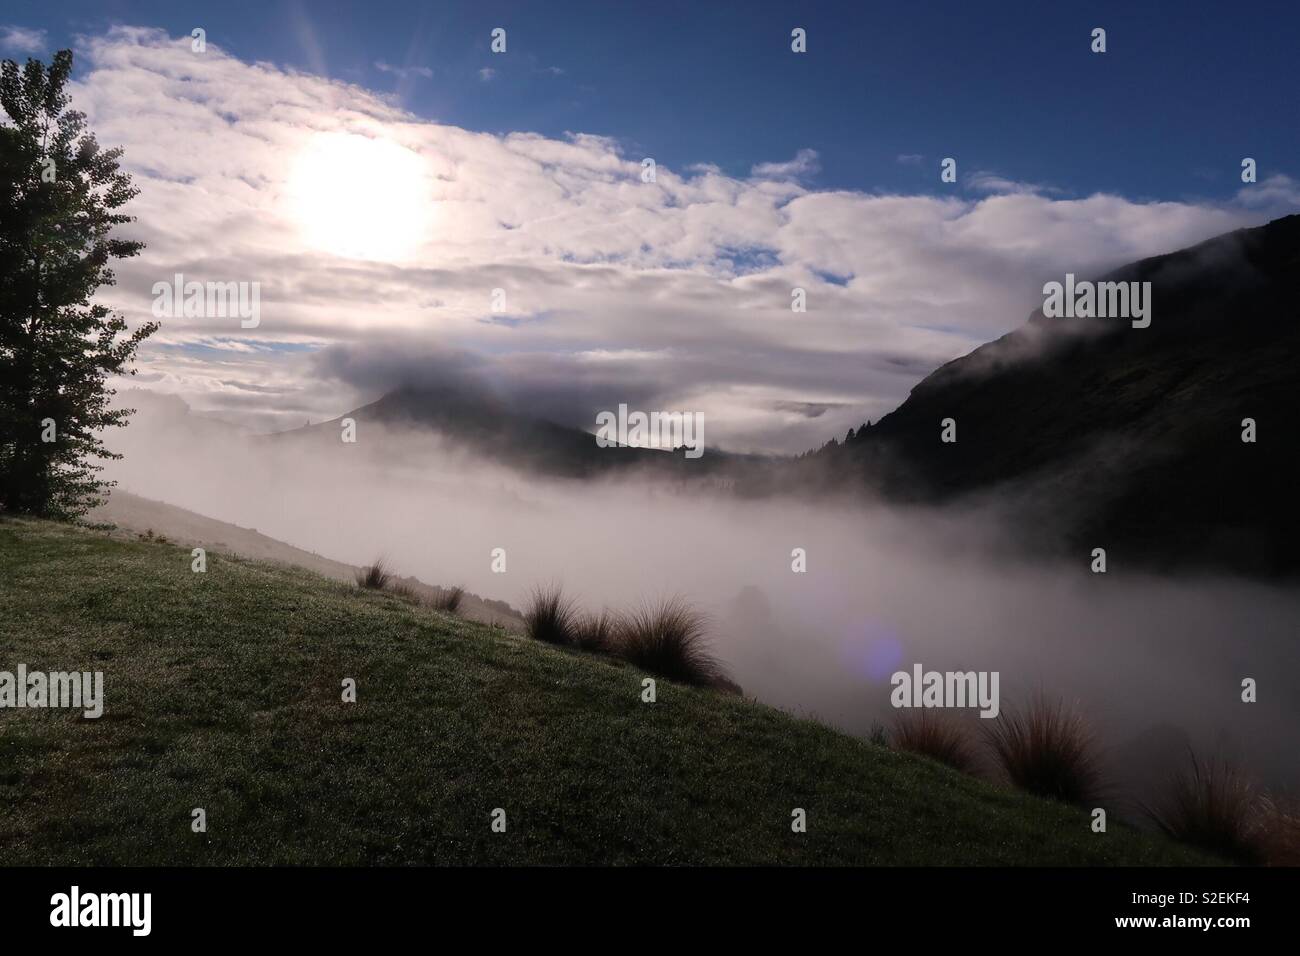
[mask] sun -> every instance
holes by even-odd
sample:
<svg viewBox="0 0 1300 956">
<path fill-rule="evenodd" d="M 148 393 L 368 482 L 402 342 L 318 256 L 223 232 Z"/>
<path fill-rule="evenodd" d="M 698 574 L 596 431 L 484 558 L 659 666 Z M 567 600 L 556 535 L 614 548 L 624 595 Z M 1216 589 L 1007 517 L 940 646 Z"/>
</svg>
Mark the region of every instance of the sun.
<svg viewBox="0 0 1300 956">
<path fill-rule="evenodd" d="M 294 160 L 287 189 L 293 215 L 305 242 L 313 248 L 347 258 L 394 262 L 410 259 L 429 236 L 432 205 L 425 162 L 417 153 L 390 140 L 349 133 L 333 132 L 313 134 Z"/>
</svg>

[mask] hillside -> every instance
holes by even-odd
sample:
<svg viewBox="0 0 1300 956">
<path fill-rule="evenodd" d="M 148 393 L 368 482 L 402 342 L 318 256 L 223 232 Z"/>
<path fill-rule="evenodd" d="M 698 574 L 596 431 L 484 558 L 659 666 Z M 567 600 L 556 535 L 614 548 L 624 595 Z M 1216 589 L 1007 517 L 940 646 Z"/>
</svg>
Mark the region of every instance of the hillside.
<svg viewBox="0 0 1300 956">
<path fill-rule="evenodd" d="M 902 405 L 848 442 L 813 456 L 899 500 L 939 503 L 991 492 L 1010 502 L 1022 522 L 1073 551 L 1103 545 L 1129 559 L 1157 565 L 1205 565 L 1264 575 L 1300 574 L 1300 510 L 1294 503 L 1294 476 L 1300 473 L 1300 436 L 1292 420 L 1300 399 L 1300 216 L 1292 216 L 1120 268 L 1104 279 L 1151 283 L 1153 310 L 1150 328 L 1135 329 L 1124 319 L 1047 319 L 1037 312 L 1027 325 L 940 368 L 917 385 Z M 940 422 L 949 416 L 957 422 L 957 442 L 940 442 Z M 1242 442 L 1242 420 L 1256 421 L 1257 442 Z"/>
<path fill-rule="evenodd" d="M 105 715 L 96 721 L 62 710 L 7 710 L 0 714 L 0 864 L 578 863 L 833 864 L 1164 864 L 1204 861 L 1190 851 L 1112 823 L 1109 834 L 1092 834 L 1083 812 L 989 786 L 930 762 L 890 751 L 742 699 L 660 683 L 657 704 L 640 702 L 641 674 L 620 662 L 563 651 L 291 568 L 210 554 L 206 575 L 191 572 L 189 551 L 51 523 L 0 521 L 0 668 L 103 670 Z M 488 815 L 498 806 L 507 810 L 507 833 L 491 833 Z M 808 810 L 808 833 L 791 833 L 793 807 Z M 340 703 L 341 680 L 358 681 L 358 702 Z M 191 810 L 206 809 L 208 833 L 191 833 Z"/>
<path fill-rule="evenodd" d="M 87 521 L 112 525 L 122 537 L 161 536 L 178 545 L 224 551 L 247 558 L 296 565 L 337 581 L 353 582 L 359 568 L 291 545 L 252 529 L 221 521 L 169 504 L 114 489 L 106 502 L 89 512 Z M 522 627 L 522 619 L 517 611 L 504 602 L 464 591 L 459 614 L 467 619 L 517 630 Z M 406 576 L 401 582 L 430 599 L 443 587 L 453 587 L 453 583 L 431 584 Z"/>
</svg>

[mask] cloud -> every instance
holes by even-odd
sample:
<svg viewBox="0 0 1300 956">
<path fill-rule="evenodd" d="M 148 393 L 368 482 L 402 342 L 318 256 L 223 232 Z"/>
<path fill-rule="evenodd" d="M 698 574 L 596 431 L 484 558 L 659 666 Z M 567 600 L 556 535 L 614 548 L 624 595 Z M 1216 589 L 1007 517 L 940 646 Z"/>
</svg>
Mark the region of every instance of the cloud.
<svg viewBox="0 0 1300 956">
<path fill-rule="evenodd" d="M 1237 199 L 1244 206 L 1251 208 L 1271 209 L 1289 206 L 1300 206 L 1300 183 L 1284 174 L 1274 174 L 1254 184 L 1245 184 L 1238 192 Z"/>
<path fill-rule="evenodd" d="M 901 154 L 897 156 L 897 163 L 904 165 L 918 165 L 924 161 L 925 157 L 921 154 Z"/>
<path fill-rule="evenodd" d="M 141 354 L 141 378 L 203 410 L 264 430 L 337 416 L 405 379 L 459 367 L 535 412 L 578 426 L 621 401 L 707 413 L 711 441 L 736 449 L 801 451 L 893 409 L 926 372 L 1017 326 L 1040 304 L 1044 277 L 1094 272 L 1260 222 L 1300 206 L 1294 182 L 1272 176 L 1228 203 L 1140 202 L 1105 194 L 1069 199 L 1029 190 L 943 197 L 810 189 L 798 179 L 816 166 L 811 149 L 787 163 L 759 164 L 750 178 L 735 178 L 707 163 L 678 171 L 660 164 L 654 183 L 642 182 L 640 158 L 609 137 L 577 132 L 558 139 L 531 133 L 486 134 L 428 121 L 361 87 L 239 60 L 211 47 L 203 57 L 158 30 L 118 28 L 86 42 L 71 93 L 103 144 L 124 146 L 124 162 L 141 191 L 128 209 L 139 218 L 124 231 L 148 244 L 142 255 L 116 265 L 118 283 L 100 296 L 134 323 L 150 319 L 151 287 L 179 272 L 195 280 L 259 282 L 262 323 L 247 331 L 230 319 L 168 319 Z M 377 208 L 416 209 L 428 218 L 403 254 L 351 259 L 321 246 L 334 212 L 383 187 Z M 354 137 L 357 159 L 324 169 L 302 201 L 303 161 L 324 138 Z M 400 192 L 392 193 L 390 155 L 409 173 Z M 807 312 L 791 312 L 794 288 L 806 291 Z M 493 310 L 493 289 L 504 290 L 504 310 Z M 816 418 L 795 410 L 825 408 Z"/>
<path fill-rule="evenodd" d="M 425 66 L 401 67 L 394 66 L 382 60 L 377 60 L 374 64 L 375 69 L 381 72 L 395 75 L 403 79 L 413 76 L 428 78 L 433 78 L 433 70 Z"/>
<path fill-rule="evenodd" d="M 964 185 L 969 189 L 977 192 L 993 194 L 1062 194 L 1063 190 L 1047 185 L 1019 182 L 985 170 L 978 170 L 965 177 Z"/>
<path fill-rule="evenodd" d="M 7 52 L 19 54 L 26 53 L 39 53 L 45 51 L 47 43 L 45 29 L 34 29 L 10 25 L 12 26 L 0 26 L 0 50 Z"/>
<path fill-rule="evenodd" d="M 478 70 L 478 75 L 483 82 L 491 82 L 497 75 L 497 71 L 493 68 L 485 67 Z"/>
<path fill-rule="evenodd" d="M 756 164 L 751 170 L 752 176 L 768 179 L 795 179 L 816 174 L 820 169 L 817 151 L 810 149 L 800 149 L 792 160 L 784 162 Z"/>
</svg>

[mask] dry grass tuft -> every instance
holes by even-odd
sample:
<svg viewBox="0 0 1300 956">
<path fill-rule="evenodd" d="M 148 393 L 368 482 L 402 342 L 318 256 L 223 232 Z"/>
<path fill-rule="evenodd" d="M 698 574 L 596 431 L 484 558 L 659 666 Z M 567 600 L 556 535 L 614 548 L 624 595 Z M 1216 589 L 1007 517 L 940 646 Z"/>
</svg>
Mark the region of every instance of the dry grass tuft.
<svg viewBox="0 0 1300 956">
<path fill-rule="evenodd" d="M 965 727 L 952 717 L 930 709 L 921 708 L 917 710 L 901 710 L 895 719 L 890 739 L 895 748 L 928 757 L 964 773 L 972 773 L 978 765 L 977 755 Z"/>
<path fill-rule="evenodd" d="M 383 558 L 379 558 L 372 565 L 363 567 L 356 573 L 355 580 L 359 587 L 370 589 L 383 590 L 390 584 L 391 574 Z"/>
<path fill-rule="evenodd" d="M 709 653 L 707 639 L 707 618 L 680 598 L 673 597 L 652 605 L 643 605 L 620 617 L 616 628 L 615 653 L 636 666 L 656 676 L 684 684 L 721 689 L 734 692 L 740 690 L 729 678 L 721 664 Z"/>
<path fill-rule="evenodd" d="M 552 644 L 569 646 L 575 643 L 578 620 L 578 612 L 573 602 L 564 596 L 561 586 L 553 584 L 536 588 L 532 594 L 524 615 L 526 632 L 531 638 Z"/>
<path fill-rule="evenodd" d="M 1040 695 L 1034 698 L 1028 707 L 1020 710 L 1006 709 L 996 718 L 985 722 L 985 737 L 998 765 L 1012 784 L 1037 795 L 1081 806 L 1090 806 L 1102 796 L 1102 777 L 1095 738 L 1078 710 L 1066 708 L 1060 701 L 1053 702 Z"/>
</svg>

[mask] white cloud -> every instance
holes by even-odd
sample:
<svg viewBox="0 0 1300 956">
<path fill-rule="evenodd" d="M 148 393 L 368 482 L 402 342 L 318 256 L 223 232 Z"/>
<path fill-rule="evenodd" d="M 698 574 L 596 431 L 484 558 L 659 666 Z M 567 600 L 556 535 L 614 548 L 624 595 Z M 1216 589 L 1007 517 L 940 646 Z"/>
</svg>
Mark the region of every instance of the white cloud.
<svg viewBox="0 0 1300 956">
<path fill-rule="evenodd" d="M 820 169 L 817 151 L 810 149 L 800 149 L 792 160 L 784 162 L 761 163 L 752 167 L 751 173 L 754 177 L 769 179 L 796 179 L 817 173 Z"/>
<path fill-rule="evenodd" d="M 1016 181 L 987 170 L 977 170 L 965 178 L 964 186 L 976 192 L 995 194 L 1061 194 L 1062 190 L 1048 185 L 1029 183 Z"/>
<path fill-rule="evenodd" d="M 433 70 L 426 66 L 398 67 L 378 59 L 374 64 L 375 69 L 381 72 L 395 75 L 403 79 L 413 76 L 433 78 Z"/>
<path fill-rule="evenodd" d="M 117 265 L 118 283 L 102 296 L 136 322 L 149 318 L 152 284 L 179 272 L 199 281 L 258 281 L 261 289 L 261 325 L 244 331 L 234 319 L 169 319 L 142 354 L 142 380 L 204 408 L 266 428 L 337 416 L 423 362 L 446 361 L 446 343 L 483 378 L 536 400 L 532 407 L 576 421 L 632 392 L 664 407 L 707 411 L 711 438 L 736 447 L 800 450 L 892 409 L 925 372 L 1020 324 L 1039 303 L 1045 276 L 1086 273 L 1177 248 L 1300 206 L 1293 182 L 1275 178 L 1245 190 L 1233 204 L 1141 203 L 1106 194 L 1066 200 L 1023 189 L 972 198 L 888 195 L 810 190 L 796 178 L 815 168 L 816 153 L 755 167 L 753 179 L 732 178 L 709 164 L 681 172 L 659 165 L 655 183 L 642 183 L 640 155 L 625 156 L 608 137 L 577 133 L 558 140 L 531 133 L 488 135 L 424 120 L 357 86 L 240 61 L 212 48 L 202 59 L 158 31 L 119 28 L 92 41 L 81 55 L 90 68 L 71 90 L 103 144 L 125 146 L 124 162 L 140 188 L 129 233 L 148 242 L 142 255 Z M 386 170 L 346 168 L 310 198 L 321 206 L 308 218 L 294 202 L 296 159 L 326 132 L 373 138 L 418 161 L 410 206 L 428 214 L 428 227 L 410 253 L 372 261 L 331 256 L 305 228 Z M 791 313 L 791 288 L 807 289 L 808 313 Z M 828 406 L 817 418 L 789 411 L 801 402 Z M 505 313 L 490 311 L 495 288 L 508 293 Z"/>
<path fill-rule="evenodd" d="M 498 72 L 494 69 L 489 67 L 485 67 L 478 70 L 478 75 L 483 82 L 489 82 L 495 78 Z"/>
<path fill-rule="evenodd" d="M 1237 194 L 1238 200 L 1242 205 L 1252 208 L 1274 209 L 1280 207 L 1300 207 L 1300 183 L 1284 174 L 1275 174 L 1256 183 L 1243 185 Z"/>
<path fill-rule="evenodd" d="M 11 25 L 9 26 L 0 26 L 0 50 L 16 54 L 29 53 L 40 53 L 46 49 L 46 32 L 41 29 L 34 29 Z"/>
</svg>

